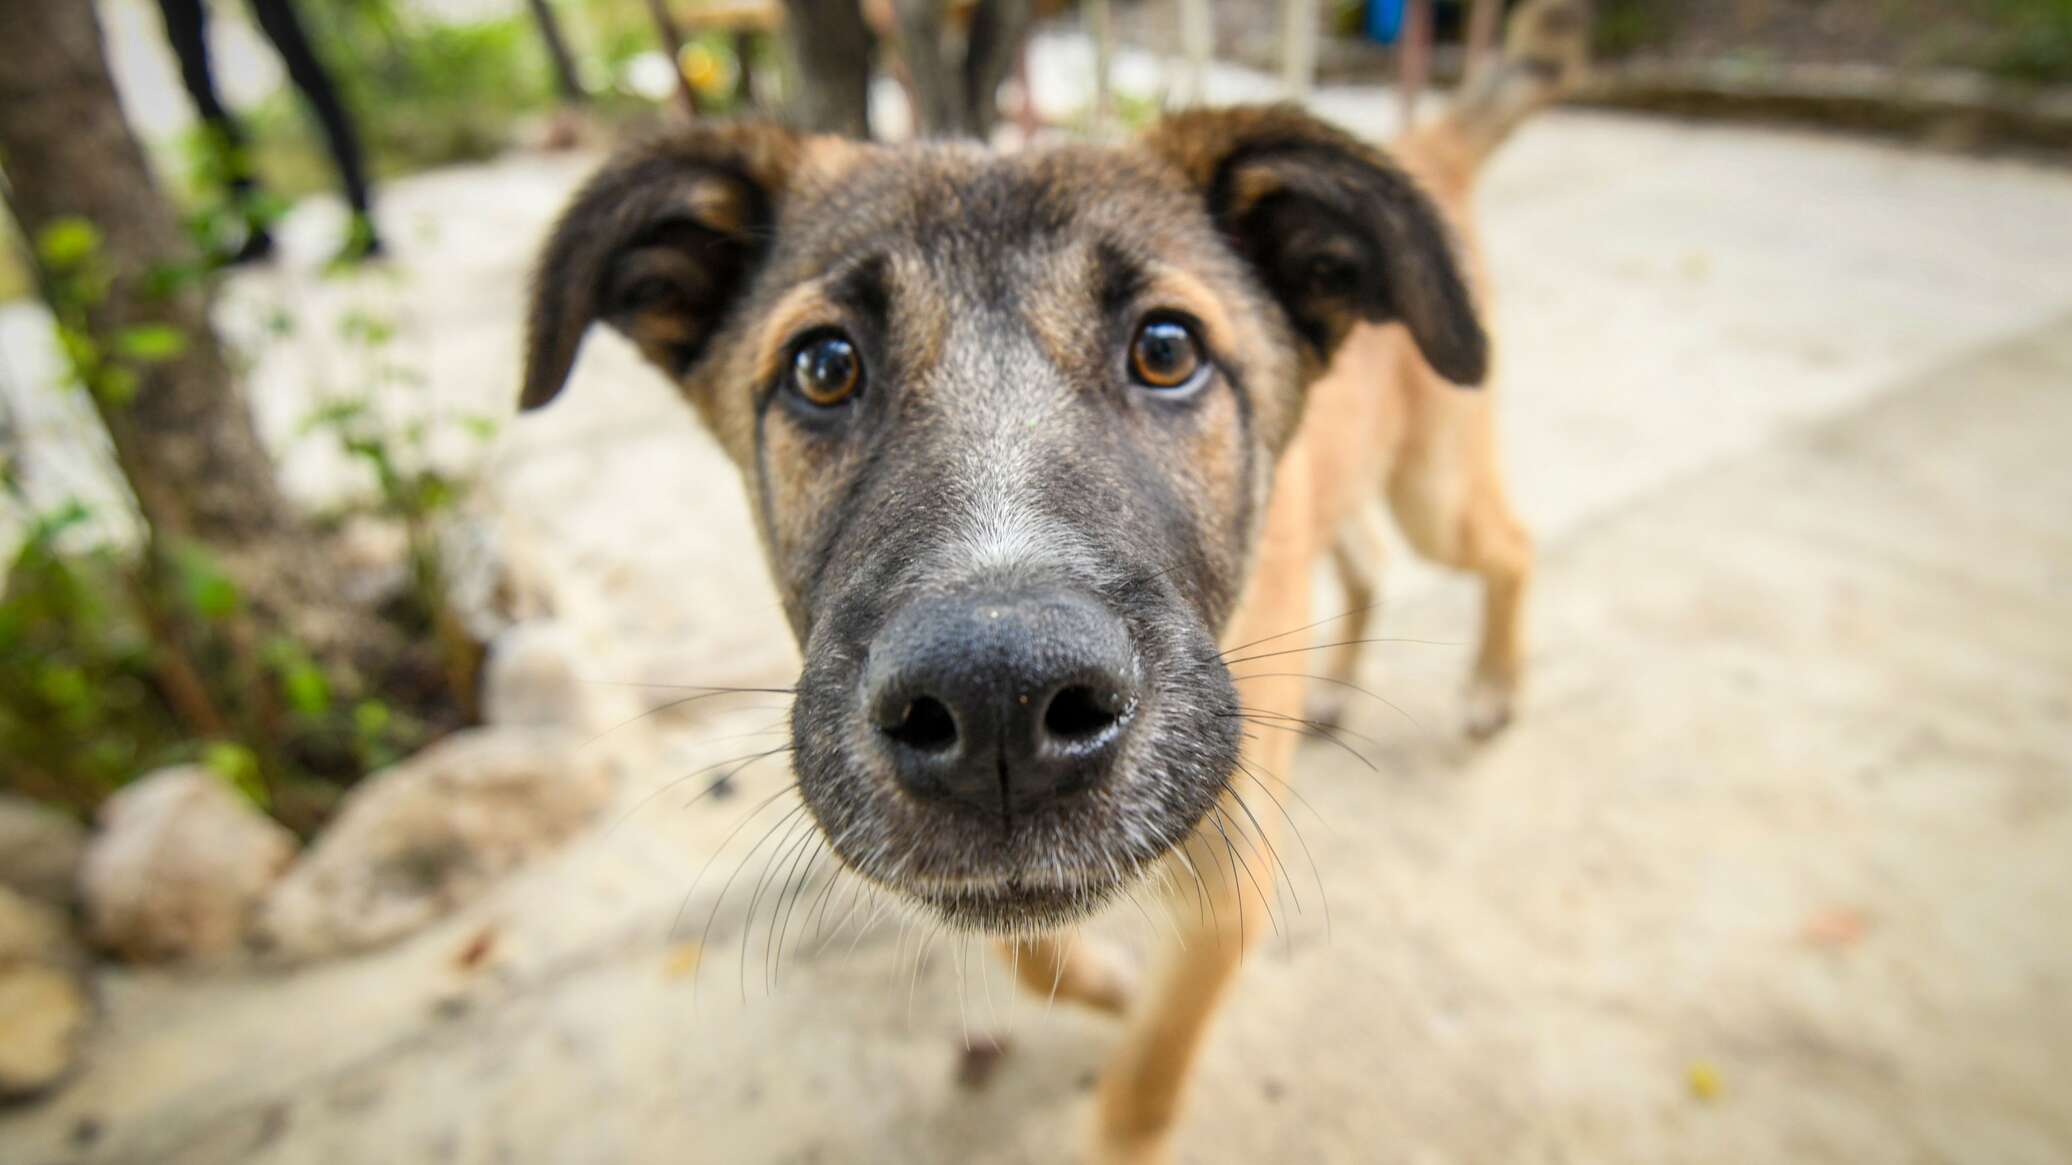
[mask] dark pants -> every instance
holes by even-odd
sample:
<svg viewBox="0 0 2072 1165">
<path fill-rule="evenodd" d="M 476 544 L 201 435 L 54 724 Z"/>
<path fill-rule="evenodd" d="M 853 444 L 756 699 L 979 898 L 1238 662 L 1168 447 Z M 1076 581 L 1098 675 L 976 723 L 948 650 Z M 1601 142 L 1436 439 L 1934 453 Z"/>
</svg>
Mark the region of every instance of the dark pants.
<svg viewBox="0 0 2072 1165">
<path fill-rule="evenodd" d="M 369 210 L 369 193 L 363 158 L 353 126 L 326 71 L 314 53 L 289 0 L 248 0 L 257 24 L 282 59 L 290 79 L 304 97 L 323 130 L 347 200 L 353 211 L 364 216 Z M 222 104 L 216 90 L 207 51 L 205 0 L 158 0 L 169 41 L 179 61 L 184 85 L 201 116 L 240 157 L 246 145 L 242 128 Z M 255 181 L 243 161 L 233 164 L 230 180 L 233 191 L 241 193 L 251 190 Z"/>
</svg>

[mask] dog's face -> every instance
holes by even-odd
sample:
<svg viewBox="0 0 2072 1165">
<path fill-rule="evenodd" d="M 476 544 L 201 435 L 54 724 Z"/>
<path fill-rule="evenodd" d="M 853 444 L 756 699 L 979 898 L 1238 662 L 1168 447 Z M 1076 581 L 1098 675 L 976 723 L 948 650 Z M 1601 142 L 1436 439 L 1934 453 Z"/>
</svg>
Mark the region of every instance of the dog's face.
<svg viewBox="0 0 2072 1165">
<path fill-rule="evenodd" d="M 1196 827 L 1238 765 L 1240 709 L 1216 642 L 1244 588 L 1278 453 L 1295 431 L 1305 387 L 1358 320 L 1402 320 L 1438 370 L 1464 385 L 1481 379 L 1485 344 L 1436 212 L 1380 154 L 1290 109 L 1186 114 L 1131 148 L 1068 147 L 1001 157 L 967 146 L 874 147 L 754 125 L 694 129 L 624 154 L 590 181 L 556 229 L 539 268 L 524 404 L 537 407 L 558 392 L 589 323 L 609 321 L 673 378 L 742 470 L 782 600 L 805 654 L 793 715 L 795 766 L 805 800 L 836 851 L 854 871 L 932 907 L 953 924 L 1009 933 L 1054 926 L 1096 909 Z"/>
</svg>

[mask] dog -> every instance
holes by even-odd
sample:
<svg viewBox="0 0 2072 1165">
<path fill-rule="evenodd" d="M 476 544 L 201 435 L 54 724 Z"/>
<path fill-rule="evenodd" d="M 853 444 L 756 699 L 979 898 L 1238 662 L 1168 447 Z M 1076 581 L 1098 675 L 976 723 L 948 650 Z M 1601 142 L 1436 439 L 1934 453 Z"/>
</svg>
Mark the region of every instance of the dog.
<svg viewBox="0 0 2072 1165">
<path fill-rule="evenodd" d="M 537 266 L 521 407 L 536 410 L 557 396 L 594 321 L 613 326 L 674 383 L 740 471 L 784 611 L 804 653 L 790 722 L 798 790 L 845 867 L 954 927 L 994 935 L 1029 988 L 1131 1017 L 1097 1092 L 1093 1156 L 1102 1161 L 1163 1160 L 1208 1019 L 1268 920 L 1272 869 L 1243 855 L 1272 847 L 1274 786 L 1289 772 L 1296 732 L 1243 731 L 1249 723 L 1300 723 L 1304 670 L 1252 661 L 1310 626 L 1313 569 L 1336 562 L 1354 610 L 1343 638 L 1361 640 L 1375 585 L 1367 517 L 1385 499 L 1413 548 L 1483 579 L 1486 612 L 1469 691 L 1469 731 L 1487 735 L 1509 719 L 1521 678 L 1531 545 L 1504 495 L 1493 433 L 1484 288 L 1469 213 L 1475 171 L 1512 126 L 1574 79 L 1582 30 L 1571 2 L 1534 0 L 1514 17 L 1504 58 L 1447 114 L 1383 151 L 1290 106 L 1174 113 L 1127 147 L 1063 144 L 999 156 L 973 144 L 876 145 L 800 134 L 771 124 L 697 124 L 622 152 L 582 187 L 551 233 Z M 1145 993 L 1073 926 L 1154 876 L 1173 889 L 1180 947 Z"/>
</svg>

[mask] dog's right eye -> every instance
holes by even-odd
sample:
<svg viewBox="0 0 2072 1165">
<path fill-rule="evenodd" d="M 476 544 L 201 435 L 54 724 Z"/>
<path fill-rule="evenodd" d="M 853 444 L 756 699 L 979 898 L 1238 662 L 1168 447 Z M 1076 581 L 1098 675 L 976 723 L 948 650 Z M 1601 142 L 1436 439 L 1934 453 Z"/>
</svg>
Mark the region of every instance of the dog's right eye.
<svg viewBox="0 0 2072 1165">
<path fill-rule="evenodd" d="M 1195 384 L 1206 363 L 1199 344 L 1192 330 L 1180 320 L 1165 316 L 1153 316 L 1139 325 L 1129 349 L 1129 366 L 1132 379 L 1141 386 L 1168 393 L 1186 390 Z"/>
<path fill-rule="evenodd" d="M 839 406 L 856 394 L 862 383 L 862 360 L 854 345 L 844 334 L 830 332 L 812 336 L 796 347 L 791 361 L 790 386 L 800 396 L 813 405 L 823 408 Z"/>
</svg>

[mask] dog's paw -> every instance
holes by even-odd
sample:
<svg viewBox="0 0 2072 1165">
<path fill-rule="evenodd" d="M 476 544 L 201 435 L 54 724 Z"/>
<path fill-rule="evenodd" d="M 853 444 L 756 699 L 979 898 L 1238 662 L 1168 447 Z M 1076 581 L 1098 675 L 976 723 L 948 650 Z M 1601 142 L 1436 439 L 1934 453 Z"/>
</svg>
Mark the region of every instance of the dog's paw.
<svg viewBox="0 0 2072 1165">
<path fill-rule="evenodd" d="M 1515 694 L 1511 687 L 1483 678 L 1477 678 L 1471 683 L 1467 694 L 1464 726 L 1466 735 L 1474 741 L 1484 741 L 1493 737 L 1509 725 L 1512 719 Z"/>
<path fill-rule="evenodd" d="M 1085 1156 L 1090 1165 L 1166 1165 L 1175 1159 L 1165 1138 L 1125 1141 L 1097 1142 Z"/>
<path fill-rule="evenodd" d="M 1174 1159 L 1170 1126 L 1162 1125 L 1152 1128 L 1124 1126 L 1109 1119 L 1110 1111 L 1106 1103 L 1098 1103 L 1093 1111 L 1092 1129 L 1082 1159 L 1089 1165 L 1166 1165 Z"/>
</svg>

